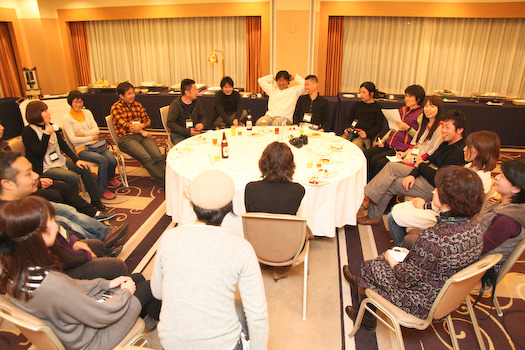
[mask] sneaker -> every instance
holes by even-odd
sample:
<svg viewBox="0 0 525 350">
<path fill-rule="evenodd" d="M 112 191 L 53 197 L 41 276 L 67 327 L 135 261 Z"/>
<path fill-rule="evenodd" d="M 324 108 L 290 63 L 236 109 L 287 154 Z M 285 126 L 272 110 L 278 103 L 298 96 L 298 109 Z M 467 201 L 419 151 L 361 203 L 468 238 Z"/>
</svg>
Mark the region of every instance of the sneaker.
<svg viewBox="0 0 525 350">
<path fill-rule="evenodd" d="M 95 214 L 94 218 L 101 222 L 105 221 L 110 220 L 115 217 L 115 214 L 113 213 L 108 214 L 101 211 L 97 211 Z"/>
<path fill-rule="evenodd" d="M 106 208 L 106 206 L 99 200 L 95 201 L 92 201 L 91 204 L 95 209 L 100 210 L 105 210 Z"/>
<path fill-rule="evenodd" d="M 111 185 L 115 187 L 120 187 L 122 184 L 123 183 L 116 178 L 113 179 L 107 182 Z"/>
<path fill-rule="evenodd" d="M 103 193 L 103 198 L 107 200 L 111 200 L 116 198 L 116 195 L 110 191 L 108 190 Z"/>
</svg>

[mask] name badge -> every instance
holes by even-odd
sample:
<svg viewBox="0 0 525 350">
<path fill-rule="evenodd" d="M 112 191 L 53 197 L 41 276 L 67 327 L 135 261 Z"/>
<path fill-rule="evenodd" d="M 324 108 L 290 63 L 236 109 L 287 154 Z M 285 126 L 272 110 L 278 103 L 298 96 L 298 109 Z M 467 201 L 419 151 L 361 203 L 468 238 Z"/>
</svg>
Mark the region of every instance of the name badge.
<svg viewBox="0 0 525 350">
<path fill-rule="evenodd" d="M 57 152 L 55 151 L 51 153 L 50 152 L 49 158 L 50 156 L 51 161 L 54 161 L 58 159 L 59 158 Z"/>
<path fill-rule="evenodd" d="M 419 148 L 412 148 L 412 155 L 417 156 L 419 153 Z"/>
<path fill-rule="evenodd" d="M 193 128 L 193 123 L 192 119 L 186 119 L 186 128 Z"/>
<path fill-rule="evenodd" d="M 304 113 L 303 120 L 306 122 L 311 122 L 312 117 L 312 113 Z"/>
<path fill-rule="evenodd" d="M 140 120 L 136 119 L 134 120 L 132 120 L 132 124 L 140 124 Z"/>
<path fill-rule="evenodd" d="M 356 124 L 357 126 L 358 120 L 357 119 L 353 120 L 353 121 L 351 125 L 352 128 L 355 128 Z"/>
</svg>

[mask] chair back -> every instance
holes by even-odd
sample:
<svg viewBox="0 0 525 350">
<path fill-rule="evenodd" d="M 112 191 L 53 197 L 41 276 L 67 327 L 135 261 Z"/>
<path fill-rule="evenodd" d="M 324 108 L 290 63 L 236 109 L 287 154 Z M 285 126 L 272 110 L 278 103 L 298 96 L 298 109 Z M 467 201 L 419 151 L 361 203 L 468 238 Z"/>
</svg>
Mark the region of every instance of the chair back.
<svg viewBox="0 0 525 350">
<path fill-rule="evenodd" d="M 68 135 L 63 128 L 63 132 L 62 133 L 64 137 L 64 139 L 71 150 L 75 153 L 77 153 L 74 145 Z"/>
<path fill-rule="evenodd" d="M 500 268 L 498 272 L 497 280 L 496 281 L 496 285 L 500 283 L 500 282 L 510 270 L 515 263 L 520 257 L 525 250 L 525 239 L 522 239 L 516 246 Z"/>
<path fill-rule="evenodd" d="M 113 116 L 110 115 L 106 116 L 106 121 L 109 133 L 110 133 L 110 135 L 116 144 L 118 145 L 120 138 L 116 132 L 115 127 L 113 123 L 112 117 Z"/>
<path fill-rule="evenodd" d="M 305 243 L 306 237 L 306 219 L 294 215 L 282 214 L 258 213 L 247 213 L 242 216 L 243 228 L 245 237 L 252 245 L 259 259 L 267 263 L 280 263 L 292 260 L 292 266 L 300 254 Z"/>
<path fill-rule="evenodd" d="M 171 132 L 167 126 L 167 121 L 169 108 L 169 104 L 168 106 L 161 107 L 160 110 L 161 120 L 164 128 L 169 135 Z"/>
<path fill-rule="evenodd" d="M 461 270 L 449 278 L 445 283 L 433 304 L 429 314 L 428 319 L 440 320 L 457 309 L 481 279 L 484 273 L 501 259 L 502 255 L 500 254 L 491 254 Z"/>
<path fill-rule="evenodd" d="M 18 152 L 22 154 L 22 156 L 25 156 L 25 146 L 23 142 L 22 136 L 17 136 L 12 138 L 7 141 L 9 145 L 9 146 L 13 152 Z"/>
<path fill-rule="evenodd" d="M 13 304 L 2 295 L 0 297 L 0 317 L 16 325 L 24 335 L 37 349 L 56 350 L 65 350 L 64 346 L 49 326 L 40 319 L 26 312 Z"/>
</svg>

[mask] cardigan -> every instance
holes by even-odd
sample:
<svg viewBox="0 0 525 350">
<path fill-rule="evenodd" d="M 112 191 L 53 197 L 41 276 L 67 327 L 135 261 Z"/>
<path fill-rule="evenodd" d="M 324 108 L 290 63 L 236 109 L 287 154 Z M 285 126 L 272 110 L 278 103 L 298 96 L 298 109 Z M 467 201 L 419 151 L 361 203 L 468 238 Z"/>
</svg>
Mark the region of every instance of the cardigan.
<svg viewBox="0 0 525 350">
<path fill-rule="evenodd" d="M 91 144 L 95 142 L 92 137 L 94 135 L 98 135 L 100 131 L 98 126 L 94 119 L 93 115 L 91 111 L 87 109 L 82 109 L 81 111 L 84 115 L 85 119 L 84 122 L 79 122 L 73 118 L 69 112 L 65 115 L 62 121 L 64 130 L 65 133 L 76 149 L 77 153 L 84 150 L 86 145 Z M 80 131 L 83 132 L 85 136 L 76 136 L 75 133 Z"/>
<path fill-rule="evenodd" d="M 192 119 L 194 126 L 199 123 L 202 123 L 206 129 L 207 119 L 202 104 L 197 97 L 192 103 L 194 104 L 191 115 L 186 109 L 181 97 L 176 97 L 170 104 L 167 119 L 167 126 L 171 133 L 182 135 L 187 138 L 191 136 L 191 128 L 186 128 L 186 119 Z"/>
<path fill-rule="evenodd" d="M 109 281 L 103 279 L 87 280 L 75 280 L 62 273 L 55 271 L 49 271 L 39 287 L 31 293 L 32 298 L 26 301 L 7 296 L 9 300 L 14 304 L 29 313 L 39 318 L 48 324 L 67 349 L 76 350 L 109 350 L 114 348 L 126 335 L 134 324 L 141 311 L 141 306 L 139 300 L 131 294 L 128 289 L 120 289 L 114 292 L 111 297 L 104 301 L 101 298 L 102 294 L 109 290 Z"/>
<path fill-rule="evenodd" d="M 41 175 L 44 171 L 44 158 L 48 152 L 48 146 L 51 136 L 43 132 L 40 140 L 32 125 L 27 125 L 22 131 L 22 138 L 26 150 L 25 157 L 30 161 L 35 172 Z M 61 135 L 60 131 L 53 134 L 56 135 L 60 151 L 65 153 L 75 164 L 79 159 L 74 151 L 72 151 Z"/>
</svg>

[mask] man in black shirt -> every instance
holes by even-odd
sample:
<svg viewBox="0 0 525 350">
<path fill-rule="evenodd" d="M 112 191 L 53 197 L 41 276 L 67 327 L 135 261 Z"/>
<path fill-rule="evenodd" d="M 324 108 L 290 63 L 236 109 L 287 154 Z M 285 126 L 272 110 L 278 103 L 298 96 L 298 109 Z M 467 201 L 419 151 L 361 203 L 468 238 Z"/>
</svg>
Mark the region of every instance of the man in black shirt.
<svg viewBox="0 0 525 350">
<path fill-rule="evenodd" d="M 214 113 L 211 120 L 212 128 L 222 128 L 234 126 L 238 127 L 240 122 L 244 122 L 247 116 L 247 111 L 243 109 L 242 100 L 240 93 L 234 89 L 234 84 L 232 78 L 227 76 L 223 78 L 220 83 L 221 91 L 216 92 L 214 99 Z"/>
<path fill-rule="evenodd" d="M 294 124 L 298 124 L 302 122 L 308 123 L 319 129 L 319 131 L 326 131 L 330 126 L 330 118 L 328 100 L 320 96 L 318 92 L 318 78 L 314 75 L 308 75 L 305 79 L 305 89 L 308 94 L 300 96 L 296 104 L 295 113 L 294 111 L 293 120 Z"/>
<path fill-rule="evenodd" d="M 443 118 L 442 131 L 443 142 L 433 154 L 424 161 L 418 161 L 414 168 L 400 163 L 390 163 L 381 170 L 365 188 L 365 195 L 370 198 L 367 216 L 358 218 L 358 223 L 363 225 L 378 224 L 384 212 L 393 196 L 400 194 L 409 196 L 426 198 L 430 197 L 435 187 L 434 178 L 438 169 L 448 165 L 458 165 L 463 166 L 465 163 L 463 151 L 465 144 L 463 135 L 467 122 L 465 115 L 457 110 L 451 110 Z"/>
<path fill-rule="evenodd" d="M 188 79 L 183 79 L 181 83 L 181 96 L 172 101 L 169 108 L 167 120 L 167 128 L 171 131 L 170 136 L 171 141 L 175 144 L 191 136 L 197 135 L 201 133 L 207 121 L 207 119 L 201 102 L 197 99 L 198 91 L 194 80 Z"/>
</svg>

